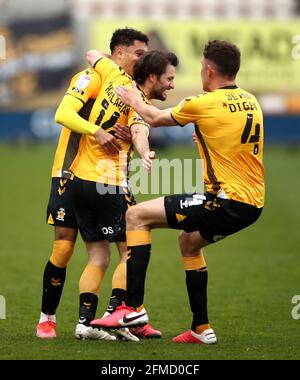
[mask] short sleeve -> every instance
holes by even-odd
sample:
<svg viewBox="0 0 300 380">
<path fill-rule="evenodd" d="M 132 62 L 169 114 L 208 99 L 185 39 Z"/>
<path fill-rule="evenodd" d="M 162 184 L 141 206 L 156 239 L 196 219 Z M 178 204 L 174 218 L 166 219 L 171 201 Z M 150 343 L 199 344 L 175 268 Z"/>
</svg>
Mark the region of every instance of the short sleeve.
<svg viewBox="0 0 300 380">
<path fill-rule="evenodd" d="M 110 75 L 115 72 L 117 76 L 121 71 L 122 73 L 125 71 L 109 58 L 105 57 L 101 57 L 94 65 L 94 69 L 98 74 L 100 77 L 102 82 Z"/>
<path fill-rule="evenodd" d="M 142 124 L 144 125 L 148 128 L 150 128 L 150 126 L 136 111 L 132 108 L 130 108 L 128 119 L 128 124 L 129 128 L 134 124 Z M 143 92 L 140 92 L 141 97 L 144 103 L 148 104 L 152 104 L 151 103 L 146 97 Z"/>
<path fill-rule="evenodd" d="M 140 124 L 144 125 L 148 128 L 150 128 L 150 125 L 147 123 L 145 121 L 138 113 L 131 108 L 129 112 L 128 119 L 128 124 L 129 128 L 134 124 Z"/>
<path fill-rule="evenodd" d="M 197 96 L 185 98 L 176 106 L 171 110 L 171 115 L 174 120 L 178 124 L 182 126 L 187 124 L 191 122 L 195 122 L 200 119 L 201 113 L 202 95 Z"/>
</svg>

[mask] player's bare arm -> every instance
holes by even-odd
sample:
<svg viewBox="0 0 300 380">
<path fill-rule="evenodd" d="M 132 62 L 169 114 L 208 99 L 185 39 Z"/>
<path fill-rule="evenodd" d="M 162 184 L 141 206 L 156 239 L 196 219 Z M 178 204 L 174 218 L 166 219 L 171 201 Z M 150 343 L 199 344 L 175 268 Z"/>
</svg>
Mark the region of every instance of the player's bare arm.
<svg viewBox="0 0 300 380">
<path fill-rule="evenodd" d="M 127 87 L 119 86 L 115 88 L 116 93 L 123 103 L 130 106 L 136 110 L 143 118 L 143 119 L 153 127 L 166 126 L 173 126 L 177 125 L 170 113 L 171 109 L 160 110 L 152 105 L 146 104 L 142 99 L 139 91 L 134 81 L 132 84 L 132 90 Z"/>
<path fill-rule="evenodd" d="M 119 139 L 123 140 L 130 143 L 132 142 L 132 138 L 130 130 L 128 126 L 123 126 L 117 123 L 114 127 L 114 136 Z"/>
<path fill-rule="evenodd" d="M 96 62 L 101 58 L 105 57 L 110 58 L 111 56 L 105 53 L 101 52 L 97 50 L 89 50 L 86 54 L 86 59 L 89 64 L 93 67 Z"/>
<path fill-rule="evenodd" d="M 152 165 L 152 161 L 155 157 L 155 153 L 154 151 L 150 151 L 148 138 L 149 134 L 149 130 L 148 127 L 142 124 L 133 124 L 131 127 L 132 141 L 142 160 L 144 168 L 149 171 L 150 170 Z"/>
<path fill-rule="evenodd" d="M 111 154 L 117 154 L 121 148 L 121 147 L 119 143 L 116 138 L 107 132 L 99 128 L 94 134 L 96 142 L 100 145 L 102 146 L 106 153 Z"/>
</svg>

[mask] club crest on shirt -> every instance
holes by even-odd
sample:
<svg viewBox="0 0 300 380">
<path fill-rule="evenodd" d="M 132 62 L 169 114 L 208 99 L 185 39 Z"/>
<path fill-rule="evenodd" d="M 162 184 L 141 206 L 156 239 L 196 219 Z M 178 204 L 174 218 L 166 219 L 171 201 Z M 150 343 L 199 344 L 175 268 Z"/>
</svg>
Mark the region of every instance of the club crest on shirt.
<svg viewBox="0 0 300 380">
<path fill-rule="evenodd" d="M 60 208 L 57 213 L 57 215 L 56 220 L 60 221 L 64 221 L 64 216 L 65 218 L 66 213 L 64 208 Z"/>
</svg>

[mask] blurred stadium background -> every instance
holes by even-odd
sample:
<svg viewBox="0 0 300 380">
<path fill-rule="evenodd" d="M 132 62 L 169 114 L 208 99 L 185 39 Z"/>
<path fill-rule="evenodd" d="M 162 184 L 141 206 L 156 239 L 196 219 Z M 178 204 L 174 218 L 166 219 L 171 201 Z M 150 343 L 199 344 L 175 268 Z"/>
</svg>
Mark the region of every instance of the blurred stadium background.
<svg viewBox="0 0 300 380">
<path fill-rule="evenodd" d="M 242 66 L 238 81 L 240 86 L 257 94 L 265 112 L 266 118 L 266 141 L 300 143 L 300 74 L 300 31 L 299 26 L 300 0 L 253 0 L 245 2 L 241 0 L 154 0 L 150 2 L 142 0 L 53 0 L 49 3 L 36 0 L 0 0 L 0 29 L 2 52 L 0 63 L 0 139 L 27 139 L 46 140 L 57 137 L 59 130 L 53 121 L 53 113 L 66 88 L 71 75 L 86 65 L 84 59 L 86 50 L 94 47 L 106 52 L 111 34 L 117 27 L 132 26 L 147 32 L 150 37 L 150 48 L 173 50 L 179 56 L 181 64 L 176 79 L 176 91 L 171 91 L 167 105 L 173 105 L 187 95 L 198 94 L 200 87 L 199 64 L 204 44 L 208 39 L 219 38 L 227 39 L 239 45 L 242 52 Z M 177 128 L 176 132 L 163 129 L 155 132 L 163 141 L 190 140 L 190 129 Z"/>
<path fill-rule="evenodd" d="M 299 203 L 300 129 L 300 0 L 151 0 L 53 0 L 45 2 L 37 0 L 0 0 L 0 168 L 1 176 L 0 199 L 0 294 L 5 296 L 7 303 L 7 319 L 0 322 L 0 359 L 33 358 L 152 359 L 247 358 L 300 358 L 299 321 L 293 320 L 290 314 L 291 298 L 299 292 L 299 233 L 300 221 L 297 215 Z M 69 276 L 60 310 L 59 333 L 65 340 L 54 342 L 36 342 L 34 331 L 39 312 L 42 270 L 50 254 L 52 235 L 43 223 L 49 191 L 51 164 L 60 128 L 54 121 L 54 113 L 73 74 L 85 67 L 85 52 L 92 47 L 106 52 L 111 34 L 117 28 L 127 26 L 138 28 L 150 35 L 150 48 L 173 50 L 180 58 L 175 91 L 171 91 L 164 107 L 174 105 L 185 96 L 195 95 L 201 91 L 200 64 L 203 46 L 208 39 L 228 39 L 240 47 L 242 54 L 242 64 L 237 84 L 258 96 L 265 115 L 265 128 L 267 183 L 267 204 L 261 221 L 249 230 L 208 249 L 207 260 L 211 269 L 211 310 L 212 320 L 221 340 L 219 347 L 201 352 L 190 347 L 173 347 L 168 343 L 171 337 L 185 329 L 184 317 L 190 320 L 180 259 L 178 253 L 172 264 L 168 252 L 154 255 L 149 276 L 149 307 L 156 327 L 166 331 L 167 343 L 148 342 L 136 348 L 119 345 L 117 351 L 111 343 L 86 345 L 83 351 L 74 340 L 73 331 L 77 315 L 77 282 L 86 259 L 84 253 L 75 257 L 70 265 Z M 192 126 L 187 128 L 157 129 L 150 133 L 154 146 L 159 147 L 161 157 L 196 157 L 191 140 Z M 176 232 L 158 232 L 155 236 L 156 251 L 177 251 Z M 174 311 L 174 304 L 179 315 L 177 321 L 170 323 L 163 312 L 167 308 Z M 164 279 L 163 267 L 170 268 L 170 279 Z M 108 298 L 110 284 L 108 280 L 102 291 Z M 161 288 L 172 289 L 164 299 Z M 80 241 L 77 250 L 85 251 Z"/>
</svg>

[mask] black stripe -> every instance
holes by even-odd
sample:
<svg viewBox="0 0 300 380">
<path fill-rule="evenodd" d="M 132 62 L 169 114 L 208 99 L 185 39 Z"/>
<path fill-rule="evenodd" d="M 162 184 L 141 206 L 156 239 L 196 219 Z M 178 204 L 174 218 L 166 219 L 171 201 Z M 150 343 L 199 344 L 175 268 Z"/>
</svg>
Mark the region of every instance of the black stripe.
<svg viewBox="0 0 300 380">
<path fill-rule="evenodd" d="M 96 99 L 94 99 L 90 98 L 85 104 L 84 102 L 84 108 L 83 106 L 79 112 L 79 116 L 80 116 L 86 120 L 88 121 L 90 116 L 90 114 Z"/>
<path fill-rule="evenodd" d="M 219 89 L 236 89 L 239 87 L 236 85 L 228 85 L 230 86 L 226 86 L 218 88 Z"/>
<path fill-rule="evenodd" d="M 132 144 L 131 144 L 127 153 L 127 159 L 126 170 L 127 174 L 126 172 L 126 178 L 128 184 L 129 181 L 129 167 L 131 159 L 131 154 L 134 149 L 134 145 Z"/>
<path fill-rule="evenodd" d="M 63 164 L 62 169 L 62 177 L 65 178 L 71 178 L 72 174 L 70 171 L 70 167 L 74 160 L 77 154 L 81 137 L 82 135 L 78 133 L 72 132 L 71 132 L 66 150 Z"/>
<path fill-rule="evenodd" d="M 176 124 L 182 127 L 185 125 L 179 123 L 174 117 L 171 112 L 170 114 L 172 118 L 175 122 Z"/>
<path fill-rule="evenodd" d="M 67 146 L 66 150 L 63 164 L 62 169 L 62 177 L 65 178 L 69 178 L 73 175 L 70 171 L 70 167 L 72 164 L 78 152 L 79 145 L 80 141 L 82 135 L 78 133 L 72 132 L 71 132 Z M 78 114 L 84 119 L 88 121 L 93 106 L 95 102 L 95 99 L 88 99 L 88 100 L 81 109 Z"/>
<path fill-rule="evenodd" d="M 68 93 L 64 94 L 66 95 L 73 96 L 74 97 L 82 102 L 84 106 L 86 104 L 83 100 L 72 94 Z"/>
<path fill-rule="evenodd" d="M 95 70 L 95 67 L 97 64 L 103 57 L 99 58 L 94 64 L 93 67 Z"/>
<path fill-rule="evenodd" d="M 215 194 L 221 189 L 221 188 L 220 184 L 215 175 L 212 165 L 208 150 L 202 135 L 199 129 L 195 123 L 195 132 L 201 144 L 207 163 L 207 175 L 209 179 L 213 185 L 213 190 Z"/>
</svg>

